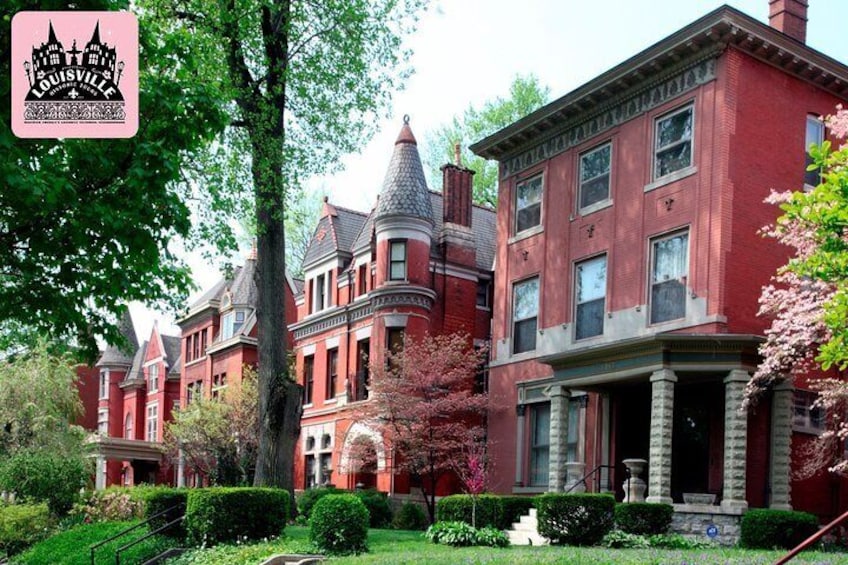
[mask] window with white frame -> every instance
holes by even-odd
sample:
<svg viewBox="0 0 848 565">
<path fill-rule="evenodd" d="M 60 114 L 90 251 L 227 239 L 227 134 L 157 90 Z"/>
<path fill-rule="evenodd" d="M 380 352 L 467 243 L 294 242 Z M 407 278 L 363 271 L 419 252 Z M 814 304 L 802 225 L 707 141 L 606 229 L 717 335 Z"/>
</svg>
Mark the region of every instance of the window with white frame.
<svg viewBox="0 0 848 565">
<path fill-rule="evenodd" d="M 515 207 L 515 220 L 514 233 L 517 234 L 541 225 L 541 214 L 543 191 L 543 182 L 542 175 L 536 176 L 516 183 L 514 209 Z"/>
<path fill-rule="evenodd" d="M 530 351 L 536 349 L 536 341 L 537 321 L 539 305 L 539 277 L 534 278 L 513 284 L 513 322 L 512 333 L 514 354 Z"/>
<path fill-rule="evenodd" d="M 530 404 L 530 453 L 529 480 L 530 486 L 547 486 L 549 482 L 550 421 L 550 403 Z"/>
<path fill-rule="evenodd" d="M 694 108 L 691 104 L 656 119 L 655 141 L 654 180 L 659 179 L 668 175 L 686 168 L 692 165 L 694 118 Z"/>
<path fill-rule="evenodd" d="M 108 436 L 108 408 L 102 408 L 98 410 L 98 425 L 97 429 L 99 434 L 103 436 Z"/>
<path fill-rule="evenodd" d="M 825 410 L 814 404 L 819 396 L 816 392 L 804 390 L 795 390 L 793 397 L 793 428 L 803 431 L 814 433 L 818 433 L 824 430 L 825 424 Z"/>
<path fill-rule="evenodd" d="M 99 375 L 99 399 L 108 399 L 109 395 L 109 384 L 110 374 L 108 369 L 101 369 Z"/>
<path fill-rule="evenodd" d="M 154 392 L 158 391 L 159 377 L 159 367 L 157 363 L 148 366 L 148 392 Z"/>
<path fill-rule="evenodd" d="M 658 323 L 685 317 L 686 293 L 688 274 L 688 231 L 652 240 L 652 247 L 651 290 L 650 303 L 650 323 Z"/>
<path fill-rule="evenodd" d="M 246 318 L 246 311 L 241 309 L 237 309 L 227 313 L 223 316 L 222 327 L 222 339 L 224 340 L 232 338 L 243 326 Z"/>
<path fill-rule="evenodd" d="M 807 188 L 813 188 L 819 185 L 821 181 L 821 172 L 819 169 L 807 170 L 814 162 L 810 152 L 811 145 L 820 145 L 824 140 L 824 124 L 820 117 L 815 115 L 808 115 L 806 121 L 805 150 L 805 170 L 804 183 Z"/>
<path fill-rule="evenodd" d="M 604 328 L 607 259 L 605 255 L 576 264 L 575 305 L 575 339 L 578 340 L 596 336 L 603 334 Z"/>
<path fill-rule="evenodd" d="M 389 280 L 396 281 L 406 280 L 407 274 L 407 242 L 404 240 L 394 240 L 389 243 L 390 248 L 389 269 Z"/>
<path fill-rule="evenodd" d="M 125 420 L 124 433 L 124 439 L 133 439 L 133 422 L 132 413 L 127 413 Z"/>
<path fill-rule="evenodd" d="M 610 179 L 612 143 L 606 143 L 581 155 L 580 159 L 579 206 L 581 211 L 600 203 L 608 201 L 610 197 Z"/>
<path fill-rule="evenodd" d="M 316 312 L 324 309 L 326 300 L 326 288 L 325 275 L 322 274 L 317 276 L 315 280 L 314 295 L 315 296 L 314 303 Z"/>
<path fill-rule="evenodd" d="M 304 374 L 303 381 L 303 404 L 307 405 L 311 405 L 313 401 L 314 377 L 314 356 L 310 355 L 304 357 L 304 361 L 303 370 Z"/>
<path fill-rule="evenodd" d="M 158 441 L 158 404 L 151 404 L 147 406 L 146 413 L 146 434 L 145 439 L 149 442 L 154 442 Z"/>
</svg>

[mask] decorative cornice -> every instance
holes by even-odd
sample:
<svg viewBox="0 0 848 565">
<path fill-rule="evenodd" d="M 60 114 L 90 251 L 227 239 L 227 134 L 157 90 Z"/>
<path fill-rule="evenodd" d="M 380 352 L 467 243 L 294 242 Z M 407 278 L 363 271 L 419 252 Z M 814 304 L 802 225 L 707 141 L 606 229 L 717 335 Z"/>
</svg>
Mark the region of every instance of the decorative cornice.
<svg viewBox="0 0 848 565">
<path fill-rule="evenodd" d="M 343 325 L 357 321 L 371 315 L 372 311 L 371 304 L 366 301 L 355 302 L 345 306 L 332 308 L 313 318 L 289 325 L 289 329 L 293 334 L 295 340 L 300 340 L 315 334 Z"/>
<path fill-rule="evenodd" d="M 436 296 L 435 291 L 424 287 L 409 285 L 386 285 L 371 292 L 371 304 L 374 311 L 401 306 L 409 306 L 422 308 L 428 311 L 432 309 Z"/>
<path fill-rule="evenodd" d="M 707 52 L 699 52 L 698 56 L 675 66 L 671 70 L 644 83 L 638 88 L 598 106 L 593 112 L 580 115 L 563 125 L 556 134 L 539 143 L 535 143 L 514 156 L 503 160 L 502 176 L 509 176 L 565 151 L 621 124 L 664 104 L 668 101 L 715 79 L 717 48 Z"/>
</svg>

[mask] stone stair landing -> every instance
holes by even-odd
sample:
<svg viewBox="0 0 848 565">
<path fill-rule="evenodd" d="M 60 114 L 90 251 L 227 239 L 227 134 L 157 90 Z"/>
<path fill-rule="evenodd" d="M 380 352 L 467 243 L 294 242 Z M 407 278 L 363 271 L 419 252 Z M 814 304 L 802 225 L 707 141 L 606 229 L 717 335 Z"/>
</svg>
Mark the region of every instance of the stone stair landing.
<svg viewBox="0 0 848 565">
<path fill-rule="evenodd" d="M 518 522 L 513 523 L 512 528 L 506 532 L 512 545 L 547 545 L 550 543 L 548 539 L 541 536 L 538 532 L 537 510 L 533 507 L 528 514 L 522 516 Z"/>
</svg>

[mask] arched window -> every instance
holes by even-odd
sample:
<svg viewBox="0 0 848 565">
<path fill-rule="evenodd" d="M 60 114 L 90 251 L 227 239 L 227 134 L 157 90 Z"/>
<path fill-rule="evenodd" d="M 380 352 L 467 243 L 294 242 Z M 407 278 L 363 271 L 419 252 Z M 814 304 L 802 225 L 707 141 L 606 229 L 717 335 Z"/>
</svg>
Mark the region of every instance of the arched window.
<svg viewBox="0 0 848 565">
<path fill-rule="evenodd" d="M 127 439 L 133 439 L 132 435 L 133 431 L 132 413 L 127 413 L 125 421 L 125 428 L 124 437 Z"/>
</svg>

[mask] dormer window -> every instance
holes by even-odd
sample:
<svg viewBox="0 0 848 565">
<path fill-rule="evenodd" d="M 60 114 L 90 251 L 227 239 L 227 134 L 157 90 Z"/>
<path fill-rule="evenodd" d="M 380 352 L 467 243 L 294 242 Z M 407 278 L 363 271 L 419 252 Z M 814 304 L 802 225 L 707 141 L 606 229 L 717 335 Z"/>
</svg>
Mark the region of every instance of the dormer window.
<svg viewBox="0 0 848 565">
<path fill-rule="evenodd" d="M 231 338 L 238 333 L 244 324 L 246 316 L 245 310 L 234 310 L 223 315 L 222 328 L 222 340 L 230 339 Z"/>
<path fill-rule="evenodd" d="M 159 376 L 159 368 L 158 364 L 153 364 L 148 367 L 148 392 L 154 392 L 158 390 Z"/>
<path fill-rule="evenodd" d="M 406 240 L 390 241 L 389 279 L 395 281 L 401 281 L 406 280 L 407 274 L 407 244 Z"/>
<path fill-rule="evenodd" d="M 322 274 L 317 276 L 315 280 L 315 307 L 316 311 L 324 310 L 326 302 L 326 298 L 325 275 Z"/>
</svg>

